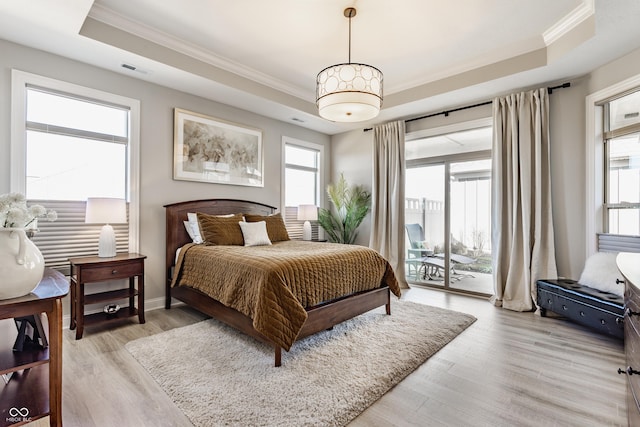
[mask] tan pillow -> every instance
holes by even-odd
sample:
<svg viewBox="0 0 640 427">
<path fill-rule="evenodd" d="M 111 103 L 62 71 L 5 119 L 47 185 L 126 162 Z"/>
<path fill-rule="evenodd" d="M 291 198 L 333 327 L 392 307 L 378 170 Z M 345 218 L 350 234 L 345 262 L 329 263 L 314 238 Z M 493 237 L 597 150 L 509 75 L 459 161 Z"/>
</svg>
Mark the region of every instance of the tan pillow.
<svg viewBox="0 0 640 427">
<path fill-rule="evenodd" d="M 266 216 L 261 215 L 247 214 L 244 215 L 246 222 L 254 222 L 265 221 L 269 238 L 271 242 L 286 241 L 290 240 L 284 221 L 280 213 Z"/>
<path fill-rule="evenodd" d="M 212 245 L 244 245 L 244 241 L 241 229 L 238 222 L 243 220 L 243 214 L 238 214 L 228 217 L 223 217 L 205 214 L 201 213 L 197 213 L 198 221 L 202 238 L 205 244 Z"/>
</svg>

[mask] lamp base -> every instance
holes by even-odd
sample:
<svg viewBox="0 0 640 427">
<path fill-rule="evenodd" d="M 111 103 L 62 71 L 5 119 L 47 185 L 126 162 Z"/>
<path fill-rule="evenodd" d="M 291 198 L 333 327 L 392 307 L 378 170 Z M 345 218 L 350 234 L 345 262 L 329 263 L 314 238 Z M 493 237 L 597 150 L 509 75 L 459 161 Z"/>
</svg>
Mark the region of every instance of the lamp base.
<svg viewBox="0 0 640 427">
<path fill-rule="evenodd" d="M 303 240 L 308 241 L 310 241 L 312 238 L 312 230 L 311 225 L 309 221 L 305 221 L 303 225 Z"/>
<path fill-rule="evenodd" d="M 112 226 L 107 224 L 102 227 L 100 234 L 99 240 L 98 257 L 114 257 L 116 254 L 116 239 L 114 230 Z"/>
</svg>

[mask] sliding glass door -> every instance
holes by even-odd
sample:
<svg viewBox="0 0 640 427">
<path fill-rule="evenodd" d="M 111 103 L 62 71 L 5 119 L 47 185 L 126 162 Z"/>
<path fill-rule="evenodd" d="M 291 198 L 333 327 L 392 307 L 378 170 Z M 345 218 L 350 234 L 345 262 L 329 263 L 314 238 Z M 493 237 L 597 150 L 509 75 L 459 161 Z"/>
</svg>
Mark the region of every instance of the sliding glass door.
<svg viewBox="0 0 640 427">
<path fill-rule="evenodd" d="M 409 280 L 427 283 L 433 286 L 445 286 L 444 269 L 439 266 L 444 263 L 434 255 L 444 251 L 445 233 L 445 180 L 444 165 L 440 164 L 430 165 L 406 169 L 406 185 L 405 222 L 407 230 L 407 238 L 406 247 L 410 248 L 407 254 L 407 271 Z"/>
<path fill-rule="evenodd" d="M 407 142 L 406 201 L 405 223 L 407 227 L 407 276 L 410 283 L 484 295 L 492 294 L 491 259 L 491 162 L 489 150 L 469 150 L 473 148 L 485 148 L 491 144 L 491 128 L 482 128 Z M 446 146 L 452 144 L 453 148 L 447 151 Z"/>
<path fill-rule="evenodd" d="M 491 159 L 482 159 L 460 162 L 451 162 L 449 168 L 450 176 L 449 180 L 450 184 L 449 197 L 451 207 L 450 212 L 450 269 L 451 273 L 449 283 L 451 288 L 487 294 L 492 294 L 491 265 Z"/>
</svg>

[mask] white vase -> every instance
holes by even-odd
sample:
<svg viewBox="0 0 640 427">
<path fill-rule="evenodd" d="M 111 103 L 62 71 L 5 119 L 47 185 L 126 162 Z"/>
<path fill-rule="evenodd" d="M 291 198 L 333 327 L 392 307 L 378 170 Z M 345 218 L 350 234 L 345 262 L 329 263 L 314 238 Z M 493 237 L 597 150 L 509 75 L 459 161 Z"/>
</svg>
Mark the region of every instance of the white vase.
<svg viewBox="0 0 640 427">
<path fill-rule="evenodd" d="M 9 299 L 26 295 L 33 291 L 43 277 L 44 265 L 44 260 L 42 254 L 32 241 L 28 239 L 24 229 L 14 228 L 0 228 L 0 299 Z"/>
</svg>

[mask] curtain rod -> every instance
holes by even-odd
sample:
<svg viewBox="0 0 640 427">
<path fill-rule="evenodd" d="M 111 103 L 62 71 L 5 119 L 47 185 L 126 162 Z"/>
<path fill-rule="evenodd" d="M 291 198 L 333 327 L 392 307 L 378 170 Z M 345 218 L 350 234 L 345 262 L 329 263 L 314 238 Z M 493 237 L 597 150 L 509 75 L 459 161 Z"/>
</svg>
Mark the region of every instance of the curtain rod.
<svg viewBox="0 0 640 427">
<path fill-rule="evenodd" d="M 478 107 L 491 104 L 494 101 L 486 101 L 480 103 L 443 111 L 437 113 L 433 113 L 405 120 L 405 124 L 410 122 L 432 117 L 440 115 L 447 117 L 450 113 L 464 110 Z M 567 82 L 562 84 L 555 86 L 547 88 L 548 94 L 552 94 L 554 89 L 567 88 L 571 86 L 571 82 Z M 371 130 L 374 128 L 365 128 L 364 131 L 366 132 Z"/>
</svg>

